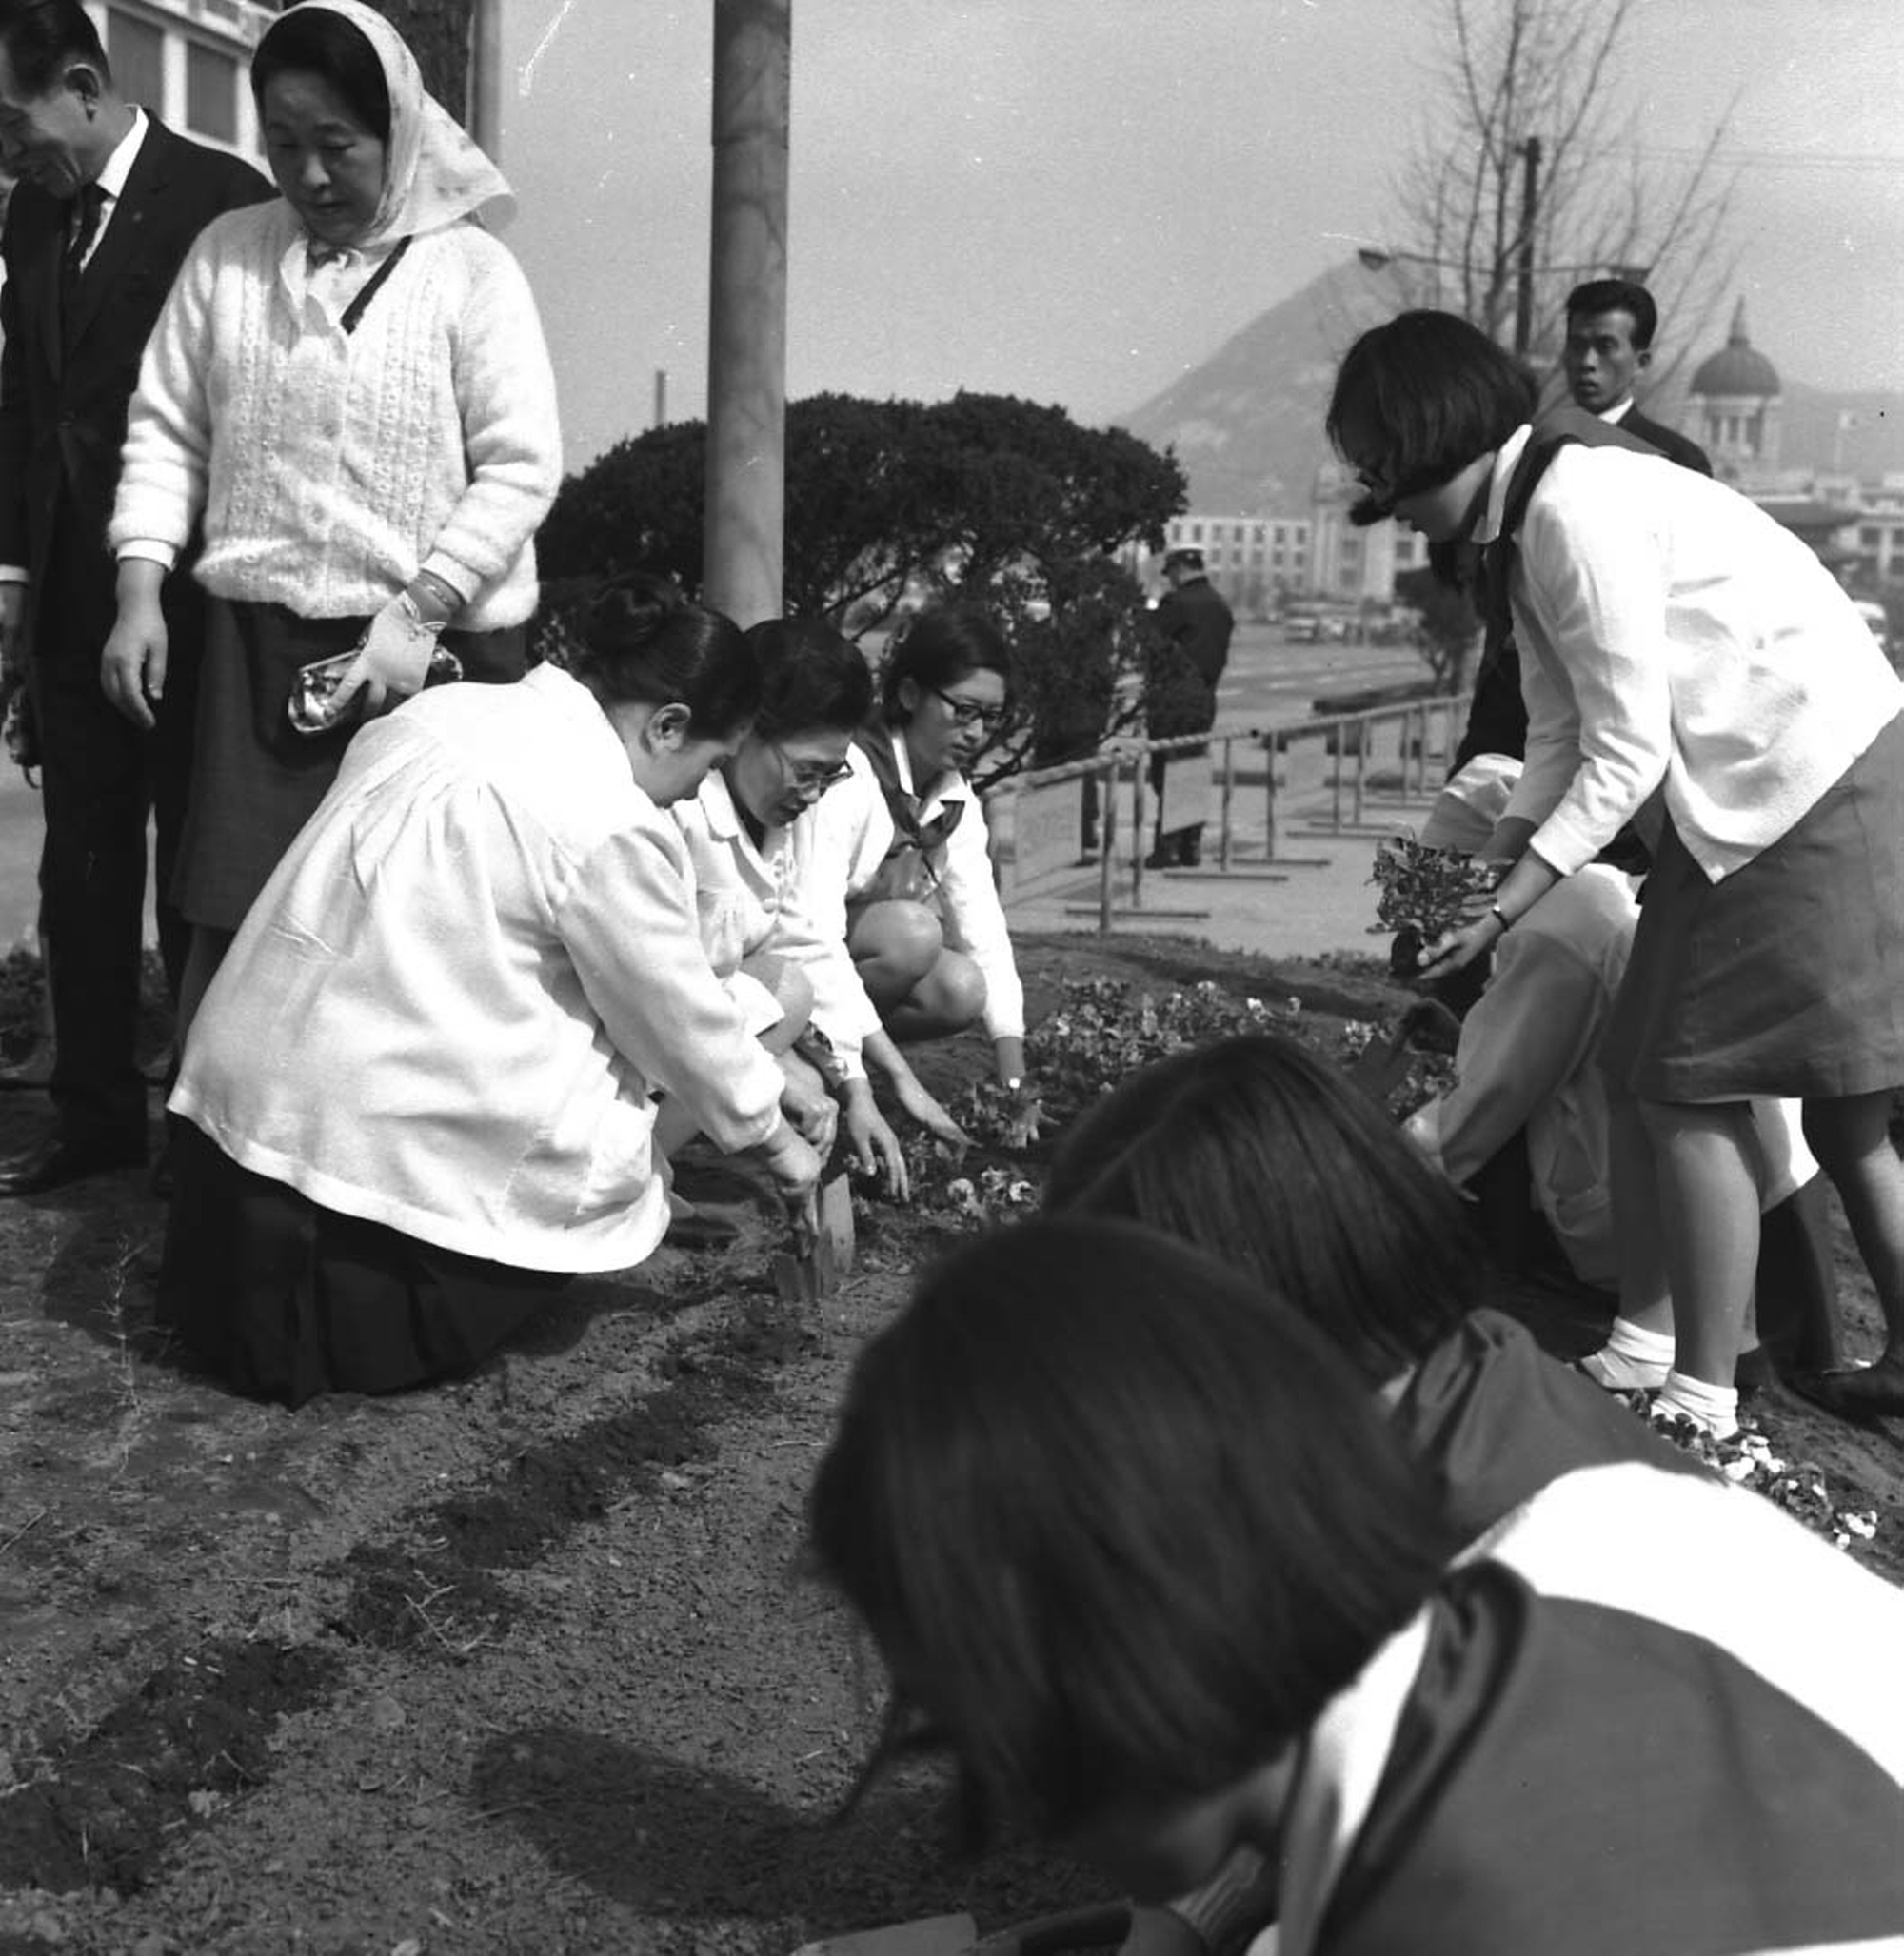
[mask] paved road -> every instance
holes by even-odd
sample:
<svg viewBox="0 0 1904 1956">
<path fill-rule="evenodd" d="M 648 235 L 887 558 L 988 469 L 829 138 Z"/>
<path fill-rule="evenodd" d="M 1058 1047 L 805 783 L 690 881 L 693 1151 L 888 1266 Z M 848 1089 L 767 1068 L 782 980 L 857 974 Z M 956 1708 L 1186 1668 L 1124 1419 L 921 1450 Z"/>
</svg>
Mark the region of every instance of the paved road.
<svg viewBox="0 0 1904 1956">
<path fill-rule="evenodd" d="M 1413 648 L 1287 643 L 1278 628 L 1257 625 L 1240 626 L 1233 643 L 1231 660 L 1219 691 L 1219 725 L 1244 726 L 1304 717 L 1315 696 L 1390 682 L 1425 679 L 1429 670 Z"/>
</svg>

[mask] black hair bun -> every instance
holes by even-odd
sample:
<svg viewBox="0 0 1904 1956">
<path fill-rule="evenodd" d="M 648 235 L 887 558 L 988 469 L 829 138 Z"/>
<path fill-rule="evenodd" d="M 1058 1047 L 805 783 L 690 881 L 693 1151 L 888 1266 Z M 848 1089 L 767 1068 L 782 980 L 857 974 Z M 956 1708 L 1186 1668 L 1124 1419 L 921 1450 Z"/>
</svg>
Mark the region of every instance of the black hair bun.
<svg viewBox="0 0 1904 1956">
<path fill-rule="evenodd" d="M 672 614 L 682 609 L 686 602 L 678 585 L 668 579 L 651 573 L 638 571 L 620 574 L 600 585 L 583 609 L 584 637 L 605 649 L 617 643 L 647 641 Z"/>
</svg>

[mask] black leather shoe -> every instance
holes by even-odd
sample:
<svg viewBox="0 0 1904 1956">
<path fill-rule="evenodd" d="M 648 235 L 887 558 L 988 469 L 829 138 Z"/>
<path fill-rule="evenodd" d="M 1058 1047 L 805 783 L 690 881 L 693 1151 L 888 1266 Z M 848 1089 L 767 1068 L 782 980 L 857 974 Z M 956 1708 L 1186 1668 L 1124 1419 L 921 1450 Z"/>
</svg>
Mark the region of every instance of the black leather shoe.
<svg viewBox="0 0 1904 1956">
<path fill-rule="evenodd" d="M 30 1151 L 0 1163 L 0 1197 L 31 1195 L 46 1193 L 101 1173 L 141 1164 L 145 1157 L 144 1141 L 74 1141 L 53 1138 Z"/>
</svg>

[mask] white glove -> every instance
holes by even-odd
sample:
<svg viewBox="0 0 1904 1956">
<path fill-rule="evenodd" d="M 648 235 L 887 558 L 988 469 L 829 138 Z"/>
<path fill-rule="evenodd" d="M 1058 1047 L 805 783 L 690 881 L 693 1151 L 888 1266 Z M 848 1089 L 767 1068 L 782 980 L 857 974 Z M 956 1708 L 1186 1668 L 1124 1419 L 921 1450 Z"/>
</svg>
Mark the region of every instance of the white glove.
<svg viewBox="0 0 1904 1956">
<path fill-rule="evenodd" d="M 423 689 L 442 625 L 425 621 L 407 590 L 375 613 L 360 645 L 357 659 L 338 687 L 340 704 L 362 688 L 367 712 L 379 712 L 391 693 L 405 698 Z"/>
</svg>

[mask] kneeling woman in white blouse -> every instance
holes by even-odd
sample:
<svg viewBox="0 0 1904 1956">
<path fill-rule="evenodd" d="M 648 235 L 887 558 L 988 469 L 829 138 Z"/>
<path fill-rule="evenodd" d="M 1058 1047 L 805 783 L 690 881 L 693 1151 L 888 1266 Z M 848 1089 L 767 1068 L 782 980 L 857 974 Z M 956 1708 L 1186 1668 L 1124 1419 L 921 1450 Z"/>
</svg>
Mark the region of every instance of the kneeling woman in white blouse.
<svg viewBox="0 0 1904 1956">
<path fill-rule="evenodd" d="M 891 650 L 883 675 L 881 716 L 857 743 L 867 768 L 823 803 L 820 817 L 832 860 L 861 860 L 869 838 L 885 838 L 879 870 L 850 894 L 848 944 L 885 1037 L 865 1046 L 869 1057 L 892 1074 L 902 1104 L 937 1132 L 936 1109 L 913 1103 L 910 1077 L 895 1046 L 950 1036 L 978 1021 L 991 1038 L 999 1082 L 1016 1092 L 1025 1088 L 1024 1001 L 1005 918 L 993 879 L 983 807 L 964 773 L 1007 717 L 1010 678 L 1009 646 L 995 621 L 975 606 L 946 605 L 920 612 Z"/>
<path fill-rule="evenodd" d="M 299 1403 L 321 1391 L 392 1391 L 470 1369 L 572 1275 L 639 1264 L 662 1239 L 669 1211 L 653 1140 L 658 1094 L 675 1097 L 720 1146 L 756 1154 L 790 1200 L 817 1181 L 819 1158 L 781 1115 L 783 1076 L 710 968 L 700 938 L 684 842 L 667 813 L 744 734 L 758 702 L 758 668 L 734 624 L 645 580 L 609 587 L 585 617 L 568 671 L 543 665 L 515 684 L 432 689 L 357 735 L 333 787 L 251 908 L 194 1021 L 172 1100 L 176 1185 L 160 1286 L 159 1317 L 242 1391 Z"/>
</svg>

